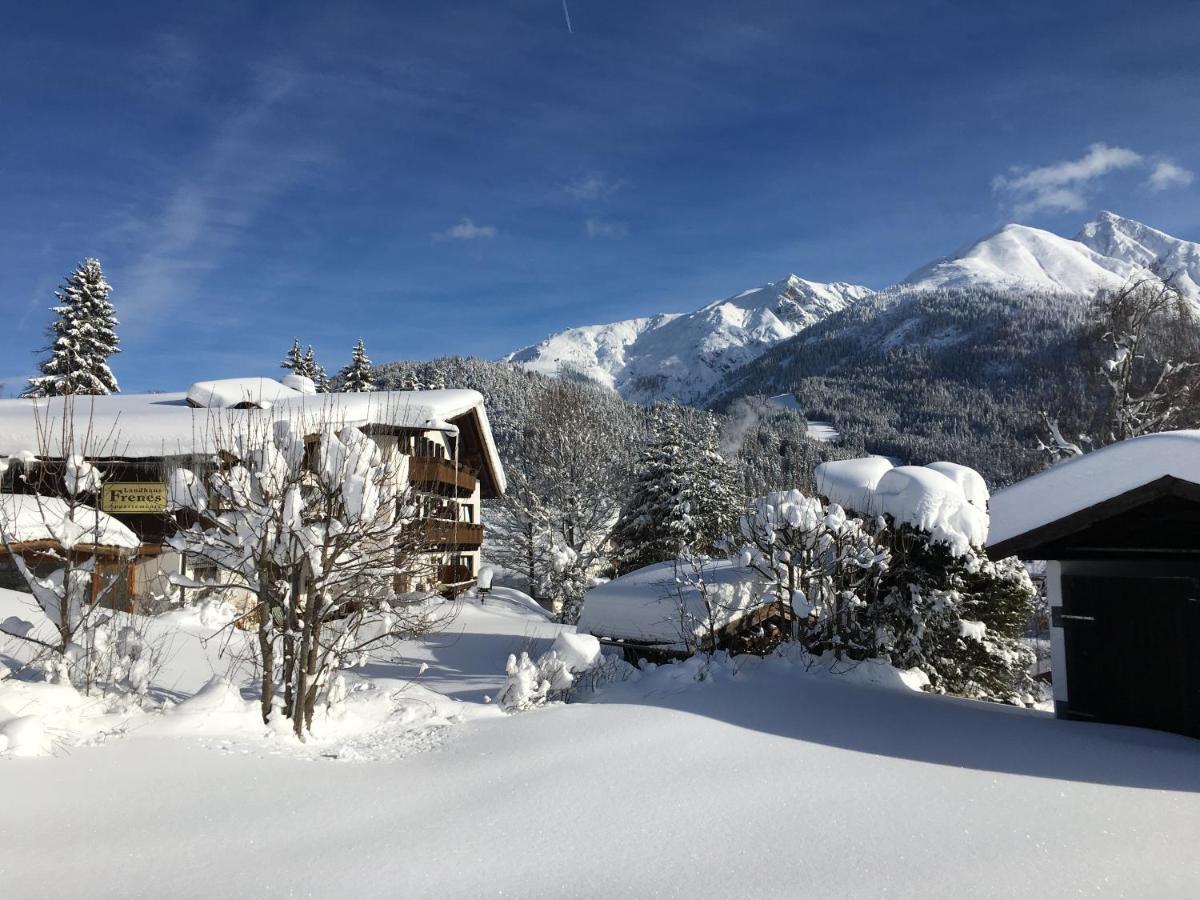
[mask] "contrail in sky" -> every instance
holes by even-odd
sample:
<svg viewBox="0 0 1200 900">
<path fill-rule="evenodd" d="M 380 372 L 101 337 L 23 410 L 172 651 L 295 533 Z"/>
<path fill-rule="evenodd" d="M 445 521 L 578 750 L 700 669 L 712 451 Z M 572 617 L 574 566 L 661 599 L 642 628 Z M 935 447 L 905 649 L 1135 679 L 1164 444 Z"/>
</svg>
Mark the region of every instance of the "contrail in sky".
<svg viewBox="0 0 1200 900">
<path fill-rule="evenodd" d="M 573 34 L 573 30 L 567 5 L 567 0 L 562 0 L 564 15 L 569 33 Z"/>
</svg>

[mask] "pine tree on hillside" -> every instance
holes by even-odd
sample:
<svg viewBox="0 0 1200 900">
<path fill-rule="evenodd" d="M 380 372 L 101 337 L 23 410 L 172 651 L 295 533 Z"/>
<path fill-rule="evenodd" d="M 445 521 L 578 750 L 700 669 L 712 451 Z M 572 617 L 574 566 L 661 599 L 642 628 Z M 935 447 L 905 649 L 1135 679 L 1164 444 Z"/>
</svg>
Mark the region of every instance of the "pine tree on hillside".
<svg viewBox="0 0 1200 900">
<path fill-rule="evenodd" d="M 346 392 L 370 392 L 376 390 L 373 380 L 371 361 L 366 355 L 363 341 L 360 337 L 352 352 L 352 359 L 349 365 L 343 368 L 339 374 L 341 381 L 341 389 Z"/>
<path fill-rule="evenodd" d="M 51 355 L 38 366 L 42 374 L 31 378 L 23 396 L 36 397 L 72 394 L 105 395 L 119 391 L 119 386 L 107 363 L 109 357 L 120 352 L 115 327 L 118 323 L 113 305 L 108 301 L 112 289 L 104 277 L 98 259 L 86 258 L 55 293 L 60 303 L 51 308 L 57 317 L 48 329 L 52 344 L 47 348 Z"/>
<path fill-rule="evenodd" d="M 289 350 L 280 364 L 281 368 L 288 370 L 297 375 L 305 375 L 304 364 L 304 359 L 298 339 L 294 339 L 291 349 Z"/>
<path fill-rule="evenodd" d="M 675 559 L 683 552 L 710 553 L 716 540 L 731 529 L 738 512 L 739 499 L 733 469 L 718 452 L 718 426 L 711 415 L 703 413 L 697 421 L 686 423 L 683 411 L 670 407 L 659 411 L 653 440 L 644 448 L 636 466 L 633 489 L 617 523 L 614 540 L 618 547 L 620 571 L 625 572 L 656 562 Z"/>
</svg>

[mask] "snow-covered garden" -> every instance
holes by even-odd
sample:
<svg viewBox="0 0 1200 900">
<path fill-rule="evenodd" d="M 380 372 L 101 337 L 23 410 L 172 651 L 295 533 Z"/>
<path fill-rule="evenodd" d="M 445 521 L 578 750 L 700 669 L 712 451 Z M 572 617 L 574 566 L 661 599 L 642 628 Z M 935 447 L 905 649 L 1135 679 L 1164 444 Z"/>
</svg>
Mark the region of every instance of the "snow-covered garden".
<svg viewBox="0 0 1200 900">
<path fill-rule="evenodd" d="M 7 686 L 0 698 L 4 718 L 38 704 L 52 755 L 0 762 L 0 878 L 9 896 L 328 895 L 464 897 L 796 895 L 902 896 L 1187 895 L 1200 875 L 1193 849 L 1200 820 L 1200 774 L 1193 740 L 1155 732 L 1059 721 L 1044 713 L 911 691 L 889 668 L 869 663 L 816 674 L 788 657 L 693 660 L 640 672 L 578 701 L 507 716 L 495 706 L 508 653 L 544 654 L 562 629 L 515 594 L 498 588 L 484 603 L 468 598 L 451 628 L 410 648 L 405 665 L 369 664 L 349 678 L 346 699 L 306 745 L 263 727 L 252 698 L 215 677 L 225 670 L 210 639 L 224 625 L 220 609 L 183 611 L 155 619 L 154 634 L 170 634 L 170 647 L 147 695 L 161 711 L 101 710 L 65 685 Z M 6 616 L 24 608 L 22 597 L 0 594 Z"/>
</svg>

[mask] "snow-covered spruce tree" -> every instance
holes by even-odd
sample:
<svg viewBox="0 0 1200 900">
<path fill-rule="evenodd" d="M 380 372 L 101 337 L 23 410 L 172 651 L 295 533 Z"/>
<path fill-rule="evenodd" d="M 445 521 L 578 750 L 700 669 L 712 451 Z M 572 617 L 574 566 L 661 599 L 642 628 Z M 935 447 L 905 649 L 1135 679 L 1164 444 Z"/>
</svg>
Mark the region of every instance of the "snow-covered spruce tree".
<svg viewBox="0 0 1200 900">
<path fill-rule="evenodd" d="M 971 547 L 966 554 L 955 554 L 948 545 L 931 540 L 929 535 L 906 525 L 888 531 L 885 539 L 891 551 L 891 564 L 874 615 L 881 657 L 902 668 L 918 667 L 928 676 L 934 691 L 1023 705 L 1039 692 L 1027 670 L 1034 657 L 1023 638 L 1037 594 L 1024 566 L 1015 558 L 992 562 L 981 549 Z"/>
<path fill-rule="evenodd" d="M 299 340 L 294 338 L 293 343 L 291 347 L 280 364 L 280 367 L 294 374 L 307 377 L 311 377 L 306 370 L 305 363 Z"/>
<path fill-rule="evenodd" d="M 675 559 L 685 553 L 711 553 L 715 541 L 729 532 L 736 520 L 740 506 L 733 468 L 722 458 L 718 445 L 718 427 L 712 414 L 701 413 L 688 416 L 677 407 L 668 406 L 655 409 L 655 435 L 640 455 L 634 470 L 632 492 L 624 505 L 614 533 L 622 573 L 657 562 Z"/>
<path fill-rule="evenodd" d="M 366 355 L 363 341 L 361 337 L 353 349 L 351 362 L 339 372 L 340 387 L 343 392 L 371 392 L 376 389 L 373 382 L 372 365 L 371 361 Z"/>
<path fill-rule="evenodd" d="M 256 662 L 261 676 L 261 706 L 264 723 L 278 713 L 290 719 L 293 732 L 302 739 L 311 730 L 318 705 L 336 693 L 336 671 L 364 660 L 365 654 L 438 627 L 446 618 L 437 608 L 396 595 L 396 585 L 429 579 L 424 532 L 415 524 L 415 505 L 406 474 L 407 458 L 392 448 L 385 450 L 358 429 L 340 424 L 335 405 L 310 421 L 273 421 L 268 410 L 232 426 L 215 416 L 211 424 L 221 465 L 202 472 L 179 468 L 170 475 L 169 492 L 171 509 L 189 511 L 198 521 L 168 538 L 173 548 L 221 569 L 221 586 L 242 588 L 253 600 L 242 620 L 257 627 Z M 184 589 L 212 587 L 178 579 Z"/>
<path fill-rule="evenodd" d="M 105 278 L 98 260 L 87 257 L 56 292 L 59 304 L 51 308 L 57 317 L 49 328 L 50 345 L 47 349 L 50 355 L 39 367 L 41 374 L 30 379 L 23 396 L 36 397 L 76 394 L 105 395 L 119 391 L 119 386 L 106 360 L 120 351 L 115 328 L 118 323 L 113 305 L 109 301 L 111 287 Z"/>
<path fill-rule="evenodd" d="M 324 367 L 317 363 L 313 347 L 309 345 L 301 361 L 300 368 L 293 371 L 311 379 L 318 393 L 328 393 L 330 389 L 330 381 Z"/>
</svg>

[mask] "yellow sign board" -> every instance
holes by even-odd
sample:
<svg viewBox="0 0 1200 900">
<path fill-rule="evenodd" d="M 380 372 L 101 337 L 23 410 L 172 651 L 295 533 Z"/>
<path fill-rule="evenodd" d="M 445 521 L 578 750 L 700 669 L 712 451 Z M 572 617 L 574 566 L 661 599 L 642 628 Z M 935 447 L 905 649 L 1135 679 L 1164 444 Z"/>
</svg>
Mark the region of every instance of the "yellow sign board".
<svg viewBox="0 0 1200 900">
<path fill-rule="evenodd" d="M 167 492 L 165 484 L 153 482 L 111 482 L 102 485 L 100 509 L 107 513 L 162 513 L 166 510 Z"/>
</svg>

